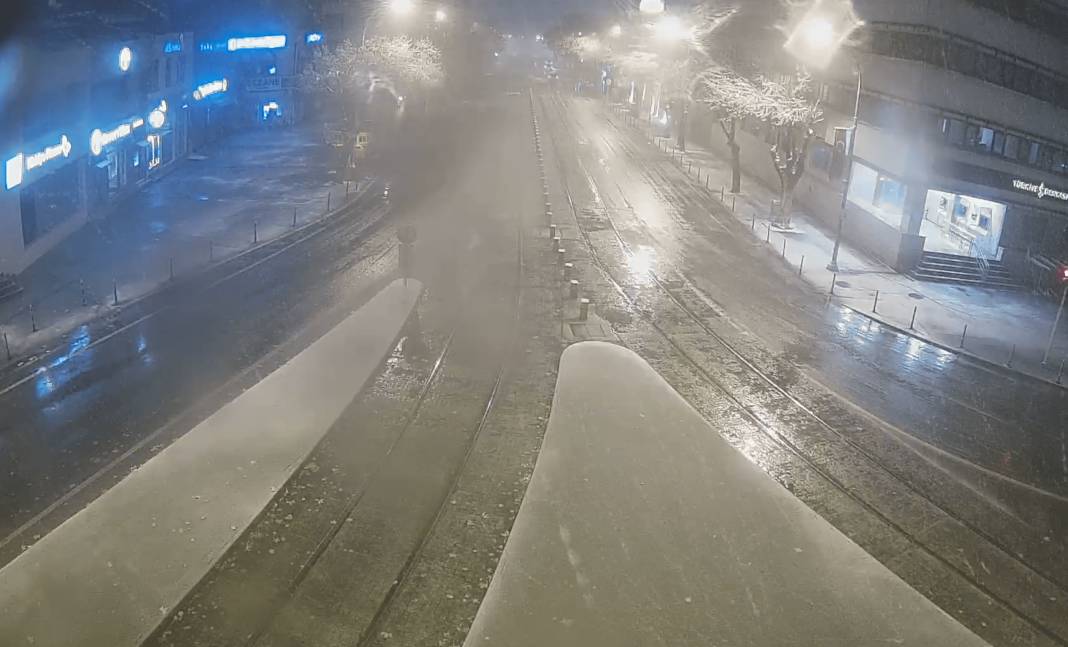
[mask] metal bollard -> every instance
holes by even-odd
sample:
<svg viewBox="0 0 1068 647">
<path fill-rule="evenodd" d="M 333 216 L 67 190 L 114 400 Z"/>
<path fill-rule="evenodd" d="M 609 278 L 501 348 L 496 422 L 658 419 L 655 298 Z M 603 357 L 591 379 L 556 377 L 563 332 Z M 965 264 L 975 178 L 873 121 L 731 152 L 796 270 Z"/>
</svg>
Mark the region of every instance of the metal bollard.
<svg viewBox="0 0 1068 647">
<path fill-rule="evenodd" d="M 782 250 L 782 258 L 785 259 L 786 253 L 787 244 L 787 240 L 784 236 Z"/>
<path fill-rule="evenodd" d="M 755 230 L 756 214 L 755 210 L 752 214 L 751 225 L 751 230 Z"/>
<path fill-rule="evenodd" d="M 551 241 L 552 245 L 552 249 L 559 249 L 561 245 L 561 238 L 559 234 L 558 234 L 553 237 Z"/>
<path fill-rule="evenodd" d="M 1062 384 L 1062 380 L 1064 372 L 1065 360 L 1062 360 L 1059 370 L 1056 382 L 1058 385 Z M 6 342 L 6 334 L 5 336 L 5 344 Z M 10 352 L 9 354 L 9 360 L 10 358 Z"/>
<path fill-rule="evenodd" d="M 880 290 L 876 290 L 875 293 L 872 312 L 876 313 L 880 294 Z"/>
<path fill-rule="evenodd" d="M 292 222 L 292 226 L 294 229 L 297 225 L 297 209 L 298 208 L 294 207 L 293 212 Z"/>
<path fill-rule="evenodd" d="M 834 292 L 837 278 L 837 273 L 832 274 L 832 281 L 829 294 L 833 295 L 836 293 Z"/>
<path fill-rule="evenodd" d="M 172 282 L 175 276 L 174 271 L 174 259 L 172 256 L 169 260 L 169 278 Z"/>
<path fill-rule="evenodd" d="M 690 161 L 688 162 L 687 173 L 690 174 L 692 173 L 692 165 L 693 167 L 692 161 Z"/>
<path fill-rule="evenodd" d="M 113 305 L 117 306 L 119 302 L 117 290 L 117 279 L 113 279 Z"/>
<path fill-rule="evenodd" d="M 770 239 L 771 227 L 769 223 L 767 226 L 766 224 L 766 232 L 767 230 L 766 237 L 766 243 L 770 243 Z"/>
<path fill-rule="evenodd" d="M 349 180 L 345 180 L 345 193 L 346 199 L 349 195 L 350 191 L 350 184 Z"/>
<path fill-rule="evenodd" d="M 914 311 L 913 311 L 909 327 L 910 331 L 915 329 L 914 327 L 917 315 L 918 310 L 918 306 L 914 306 Z"/>
<path fill-rule="evenodd" d="M 563 248 L 559 248 L 557 251 L 557 262 L 562 266 L 565 260 L 566 250 Z"/>
<path fill-rule="evenodd" d="M 550 239 L 555 240 L 557 237 L 557 225 L 553 224 L 549 224 L 549 235 Z"/>
<path fill-rule="evenodd" d="M 328 192 L 328 195 L 326 205 L 326 210 L 327 214 L 331 209 L 331 206 L 332 192 Z"/>
<path fill-rule="evenodd" d="M 705 186 L 706 190 L 708 190 L 710 186 L 709 181 L 710 183 L 710 174 L 706 174 L 705 181 Z"/>
<path fill-rule="evenodd" d="M 959 348 L 964 348 L 966 337 L 967 332 L 968 328 L 968 324 L 965 324 L 961 338 L 960 344 Z"/>
<path fill-rule="evenodd" d="M 735 212 L 736 208 L 736 197 L 738 196 L 732 196 L 732 201 L 731 210 L 732 214 Z"/>
<path fill-rule="evenodd" d="M 29 304 L 29 312 L 31 320 L 31 328 L 34 333 L 38 331 L 36 318 L 33 304 Z"/>
<path fill-rule="evenodd" d="M 544 203 L 544 209 L 546 213 L 551 213 L 551 203 L 547 201 L 547 202 Z"/>
<path fill-rule="evenodd" d="M 1013 344 L 1010 354 L 1009 359 L 1006 365 L 1010 369 L 1014 360 L 1016 348 L 1016 344 Z"/>
<path fill-rule="evenodd" d="M 574 264 L 570 262 L 566 262 L 564 265 L 564 279 L 569 281 L 572 277 L 574 268 Z"/>
<path fill-rule="evenodd" d="M 87 292 L 84 280 L 80 279 L 79 281 L 80 287 L 81 302 L 82 306 L 87 306 Z"/>
<path fill-rule="evenodd" d="M 582 298 L 579 302 L 579 321 L 587 321 L 588 319 L 590 300 L 587 298 Z"/>
<path fill-rule="evenodd" d="M 569 297 L 575 299 L 573 298 L 578 298 L 579 288 L 579 281 L 572 278 L 569 282 Z"/>
<path fill-rule="evenodd" d="M 798 276 L 801 277 L 803 274 L 804 265 L 805 261 L 805 257 L 806 256 L 802 255 L 800 261 Z"/>
<path fill-rule="evenodd" d="M 725 187 L 721 185 L 721 200 L 720 198 L 721 203 L 725 202 Z"/>
<path fill-rule="evenodd" d="M 258 242 L 258 222 L 254 220 L 253 227 L 254 231 L 253 244 L 257 244 Z"/>
<path fill-rule="evenodd" d="M 3 338 L 5 349 L 6 357 L 9 362 L 12 358 L 12 356 L 8 339 L 7 332 L 3 333 Z M 1063 369 L 1063 362 L 1062 367 Z"/>
<path fill-rule="evenodd" d="M 213 241 L 209 240 L 209 262 L 213 262 L 214 260 L 214 246 Z"/>
</svg>

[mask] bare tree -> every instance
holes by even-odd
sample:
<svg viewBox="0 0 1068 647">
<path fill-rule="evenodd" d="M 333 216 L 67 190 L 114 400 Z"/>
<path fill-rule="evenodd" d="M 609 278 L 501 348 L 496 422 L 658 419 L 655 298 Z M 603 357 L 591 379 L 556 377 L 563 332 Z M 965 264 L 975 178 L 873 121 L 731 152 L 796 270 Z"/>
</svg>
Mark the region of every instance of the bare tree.
<svg viewBox="0 0 1068 647">
<path fill-rule="evenodd" d="M 764 98 L 757 116 L 765 120 L 775 128 L 775 140 L 770 150 L 772 162 L 780 182 L 780 197 L 778 209 L 773 212 L 773 222 L 784 228 L 791 227 L 791 214 L 795 189 L 804 173 L 810 144 L 815 132 L 814 127 L 822 118 L 823 113 L 818 100 L 811 97 L 812 85 L 810 77 L 805 72 L 799 72 L 780 81 L 761 80 L 761 93 Z"/>
<path fill-rule="evenodd" d="M 694 97 L 697 102 L 704 105 L 715 115 L 724 134 L 730 152 L 732 176 L 731 185 L 731 193 L 740 193 L 742 175 L 740 155 L 740 146 L 736 139 L 739 122 L 749 117 L 757 117 L 762 111 L 764 100 L 760 87 L 749 80 L 724 68 L 713 67 L 699 74 L 694 85 Z"/>
<path fill-rule="evenodd" d="M 358 46 L 346 40 L 332 49 L 319 52 L 303 72 L 301 78 L 302 87 L 308 91 L 341 94 L 356 88 L 367 87 L 377 82 L 385 82 L 393 85 L 420 88 L 430 87 L 441 82 L 444 76 L 441 60 L 441 53 L 429 39 L 413 40 L 405 36 L 389 36 L 368 39 L 363 45 Z"/>
</svg>

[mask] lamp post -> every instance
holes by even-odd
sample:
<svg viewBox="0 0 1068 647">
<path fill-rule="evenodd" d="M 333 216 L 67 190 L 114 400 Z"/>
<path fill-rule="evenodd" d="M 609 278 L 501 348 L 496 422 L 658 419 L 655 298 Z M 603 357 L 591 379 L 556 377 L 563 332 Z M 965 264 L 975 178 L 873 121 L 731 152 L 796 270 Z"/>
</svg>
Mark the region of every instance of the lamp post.
<svg viewBox="0 0 1068 647">
<path fill-rule="evenodd" d="M 860 23 L 848 8 L 830 9 L 823 3 L 817 2 L 802 18 L 791 33 L 783 48 L 803 63 L 818 68 L 826 68 L 849 35 Z M 857 83 L 852 124 L 846 150 L 846 170 L 843 182 L 841 205 L 832 257 L 826 268 L 836 274 L 839 270 L 838 259 L 847 212 L 848 194 L 851 182 L 856 141 L 859 127 L 860 107 L 863 88 L 863 75 L 860 62 L 854 59 Z"/>
</svg>

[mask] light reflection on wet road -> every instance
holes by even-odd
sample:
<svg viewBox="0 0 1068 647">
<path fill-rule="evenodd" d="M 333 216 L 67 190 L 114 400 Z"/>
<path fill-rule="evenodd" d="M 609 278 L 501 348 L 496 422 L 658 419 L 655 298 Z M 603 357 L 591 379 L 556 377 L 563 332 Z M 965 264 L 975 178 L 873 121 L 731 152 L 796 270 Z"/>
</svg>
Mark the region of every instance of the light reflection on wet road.
<svg viewBox="0 0 1068 647">
<path fill-rule="evenodd" d="M 785 275 L 772 258 L 731 216 L 715 216 L 704 206 L 711 196 L 632 130 L 608 120 L 595 102 L 558 97 L 555 113 L 571 133 L 583 132 L 587 139 L 569 138 L 569 148 L 590 178 L 592 200 L 578 206 L 590 225 L 597 211 L 606 211 L 635 253 L 629 260 L 633 279 L 649 269 L 664 277 L 678 270 L 735 321 L 756 334 L 766 345 L 850 400 L 919 439 L 992 471 L 1061 494 L 1068 494 L 1068 472 L 1062 427 L 1068 407 L 1068 393 L 1061 389 L 988 369 L 960 356 L 888 330 L 845 308 L 829 305 L 814 289 Z"/>
</svg>

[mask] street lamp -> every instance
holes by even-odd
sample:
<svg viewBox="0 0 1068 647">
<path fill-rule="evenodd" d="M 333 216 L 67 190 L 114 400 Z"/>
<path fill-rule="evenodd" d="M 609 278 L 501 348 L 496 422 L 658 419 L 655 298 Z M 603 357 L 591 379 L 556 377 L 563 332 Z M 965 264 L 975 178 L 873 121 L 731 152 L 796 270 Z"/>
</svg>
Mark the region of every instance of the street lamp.
<svg viewBox="0 0 1068 647">
<path fill-rule="evenodd" d="M 821 69 L 827 68 L 842 45 L 861 23 L 856 17 L 848 3 L 829 3 L 817 0 L 796 25 L 785 44 L 784 49 L 804 64 Z M 846 173 L 843 181 L 841 205 L 832 257 L 827 266 L 828 271 L 839 272 L 838 259 L 847 212 L 848 194 L 852 178 L 855 147 L 859 125 L 859 115 L 863 84 L 863 73 L 859 61 L 854 60 L 857 83 L 852 125 L 848 139 L 846 153 Z"/>
<path fill-rule="evenodd" d="M 659 14 L 664 12 L 664 4 L 663 0 L 641 0 L 639 6 L 640 13 L 651 14 Z"/>
<path fill-rule="evenodd" d="M 434 17 L 436 23 L 442 23 L 446 21 L 448 17 L 447 13 L 442 7 L 436 10 Z"/>
<path fill-rule="evenodd" d="M 685 40 L 691 37 L 692 33 L 691 29 L 687 28 L 682 19 L 677 16 L 671 15 L 662 16 L 653 26 L 654 32 L 657 39 L 666 42 L 677 42 Z"/>
<path fill-rule="evenodd" d="M 415 8 L 415 4 L 413 0 L 390 0 L 389 9 L 394 15 L 403 16 L 410 14 Z"/>
<path fill-rule="evenodd" d="M 612 26 L 610 30 L 610 34 L 613 38 L 617 38 L 621 36 L 623 31 L 621 25 L 617 24 Z"/>
</svg>

